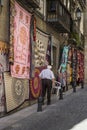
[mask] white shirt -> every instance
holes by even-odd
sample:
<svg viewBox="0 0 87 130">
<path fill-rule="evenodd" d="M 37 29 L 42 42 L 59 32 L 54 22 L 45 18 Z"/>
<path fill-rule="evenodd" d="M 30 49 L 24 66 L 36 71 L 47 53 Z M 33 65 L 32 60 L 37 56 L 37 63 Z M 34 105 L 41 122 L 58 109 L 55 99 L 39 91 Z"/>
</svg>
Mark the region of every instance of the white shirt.
<svg viewBox="0 0 87 130">
<path fill-rule="evenodd" d="M 52 79 L 51 80 L 55 78 L 53 72 L 49 69 L 48 68 L 43 70 L 42 71 L 39 75 L 39 77 L 42 79 L 46 79 L 44 78 L 48 79 Z"/>
</svg>

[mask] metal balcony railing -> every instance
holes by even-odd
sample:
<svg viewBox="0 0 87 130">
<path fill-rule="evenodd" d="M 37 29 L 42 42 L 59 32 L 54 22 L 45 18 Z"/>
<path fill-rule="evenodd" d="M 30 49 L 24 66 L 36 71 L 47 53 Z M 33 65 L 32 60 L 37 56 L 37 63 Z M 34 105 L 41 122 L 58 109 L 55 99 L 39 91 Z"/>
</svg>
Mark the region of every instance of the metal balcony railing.
<svg viewBox="0 0 87 130">
<path fill-rule="evenodd" d="M 40 2 L 40 0 L 16 0 L 19 2 L 28 7 L 33 8 L 39 8 Z"/>
<path fill-rule="evenodd" d="M 52 23 L 54 24 L 52 25 L 56 25 L 55 26 L 58 30 L 60 32 L 70 32 L 70 22 L 71 16 L 67 9 L 65 7 L 60 1 L 56 0 L 53 1 L 49 0 L 47 2 L 47 22 Z"/>
<path fill-rule="evenodd" d="M 40 1 L 41 0 L 27 0 L 28 2 L 29 3 L 33 6 L 37 8 L 39 7 Z"/>
</svg>

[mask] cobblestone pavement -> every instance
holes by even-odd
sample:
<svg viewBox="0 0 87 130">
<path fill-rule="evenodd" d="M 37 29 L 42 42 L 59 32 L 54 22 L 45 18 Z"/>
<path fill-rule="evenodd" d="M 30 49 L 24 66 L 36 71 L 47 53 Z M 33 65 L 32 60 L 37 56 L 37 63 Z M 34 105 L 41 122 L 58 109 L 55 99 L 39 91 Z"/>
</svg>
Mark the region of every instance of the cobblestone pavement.
<svg viewBox="0 0 87 130">
<path fill-rule="evenodd" d="M 16 113 L 6 117 L 0 119 L 0 130 L 87 130 L 87 120 L 86 122 L 87 116 L 87 87 L 86 87 L 83 89 L 82 89 L 78 87 L 76 92 L 74 94 L 72 90 L 67 91 L 64 95 L 64 99 L 62 100 L 57 99 L 57 97 L 53 96 L 52 100 L 52 104 L 47 106 L 48 105 L 44 105 L 43 108 L 42 112 L 37 112 L 37 104 L 34 105 Z M 7 121 L 7 125 L 6 123 Z"/>
</svg>

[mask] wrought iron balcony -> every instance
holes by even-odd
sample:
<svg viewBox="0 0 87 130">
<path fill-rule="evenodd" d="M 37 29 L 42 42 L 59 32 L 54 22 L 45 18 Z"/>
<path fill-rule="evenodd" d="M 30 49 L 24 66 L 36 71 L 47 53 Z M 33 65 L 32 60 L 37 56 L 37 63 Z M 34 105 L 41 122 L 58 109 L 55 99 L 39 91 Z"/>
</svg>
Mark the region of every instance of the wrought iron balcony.
<svg viewBox="0 0 87 130">
<path fill-rule="evenodd" d="M 35 8 L 38 8 L 39 6 L 40 0 L 27 0 L 27 2 Z"/>
<path fill-rule="evenodd" d="M 71 16 L 67 9 L 66 8 L 62 3 L 62 2 L 58 0 L 50 1 L 52 0 L 47 0 L 47 22 L 51 23 L 57 30 L 58 32 L 65 33 L 70 32 L 70 24 Z"/>
<path fill-rule="evenodd" d="M 33 8 L 39 8 L 40 0 L 16 0 L 19 2 L 28 7 Z"/>
</svg>

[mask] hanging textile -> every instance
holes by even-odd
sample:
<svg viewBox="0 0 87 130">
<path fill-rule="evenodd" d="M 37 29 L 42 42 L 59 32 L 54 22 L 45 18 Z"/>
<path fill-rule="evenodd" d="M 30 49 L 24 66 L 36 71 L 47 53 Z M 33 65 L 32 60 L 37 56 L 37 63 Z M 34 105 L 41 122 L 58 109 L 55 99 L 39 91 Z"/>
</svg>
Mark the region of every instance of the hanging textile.
<svg viewBox="0 0 87 130">
<path fill-rule="evenodd" d="M 64 46 L 62 56 L 61 62 L 66 65 L 64 66 L 66 67 L 68 55 L 69 46 Z"/>
<path fill-rule="evenodd" d="M 30 77 L 30 26 L 31 14 L 29 13 L 25 10 L 16 2 L 15 3 L 15 12 L 16 10 L 15 14 L 16 12 L 14 19 L 14 63 L 15 64 L 11 65 L 11 73 L 12 77 L 21 78 L 25 78 L 29 79 Z"/>
<path fill-rule="evenodd" d="M 9 63 L 8 58 L 8 54 L 2 54 L 4 53 L 0 54 L 0 64 L 2 64 L 4 72 L 5 71 L 9 71 Z"/>
<path fill-rule="evenodd" d="M 0 42 L 0 54 L 8 54 L 9 50 L 9 46 L 8 43 L 1 41 Z"/>
<path fill-rule="evenodd" d="M 41 85 L 39 75 L 41 71 L 45 68 L 47 67 L 45 66 L 43 67 L 36 67 L 35 70 L 35 77 L 30 79 L 30 87 L 29 85 L 30 89 L 30 95 L 29 93 L 30 97 L 30 100 L 38 98 L 40 94 L 41 90 Z"/>
<path fill-rule="evenodd" d="M 64 86 L 65 88 L 66 84 L 66 74 L 67 66 L 67 62 L 68 54 L 69 46 L 64 46 L 61 60 L 61 64 L 59 70 L 59 72 L 61 76 L 60 75 L 60 79 L 62 86 Z"/>
<path fill-rule="evenodd" d="M 35 52 L 35 67 L 39 67 L 43 66 L 47 64 L 46 57 L 47 49 L 49 42 L 49 34 L 47 34 L 38 29 L 36 29 L 36 39 Z"/>
<path fill-rule="evenodd" d="M 72 80 L 72 48 L 73 47 L 69 46 L 68 58 L 67 65 L 67 85 L 70 85 Z"/>
<path fill-rule="evenodd" d="M 31 49 L 30 58 L 30 77 L 34 77 L 35 65 L 35 51 L 36 37 L 36 20 L 34 16 L 35 15 L 32 15 L 30 25 L 30 51 Z"/>
<path fill-rule="evenodd" d="M 29 99 L 29 80 L 27 79 L 22 79 L 11 77 L 10 73 L 9 72 L 5 72 L 4 75 L 5 89 L 6 103 L 6 112 L 8 112 L 17 108 L 21 106 L 20 105 L 24 103 L 25 100 Z"/>
<path fill-rule="evenodd" d="M 78 85 L 80 82 L 80 69 L 81 59 L 80 50 L 77 50 L 77 79 Z"/>
<path fill-rule="evenodd" d="M 73 52 L 72 57 L 72 81 L 73 85 L 77 86 L 76 85 L 77 79 L 77 52 L 76 48 L 73 47 L 72 50 L 72 54 Z"/>
<path fill-rule="evenodd" d="M 14 0 L 10 0 L 10 43 L 9 47 L 10 45 L 9 52 L 9 63 L 13 64 L 14 62 L 14 25 L 15 27 L 14 22 L 14 18 L 16 14 L 15 9 L 15 4 Z"/>
<path fill-rule="evenodd" d="M 1 63 L 0 64 L 0 113 L 6 112 L 5 111 L 5 104 L 6 106 L 5 101 L 5 92 L 4 83 L 4 79 L 3 75 L 4 69 Z"/>
<path fill-rule="evenodd" d="M 0 41 L 0 64 L 2 65 L 3 69 L 3 71 L 9 71 L 9 67 L 8 54 L 9 50 L 8 43 Z"/>
<path fill-rule="evenodd" d="M 83 80 L 84 82 L 84 55 L 80 50 L 80 59 L 79 72 L 79 78 L 80 82 L 79 80 L 80 84 Z"/>
</svg>

